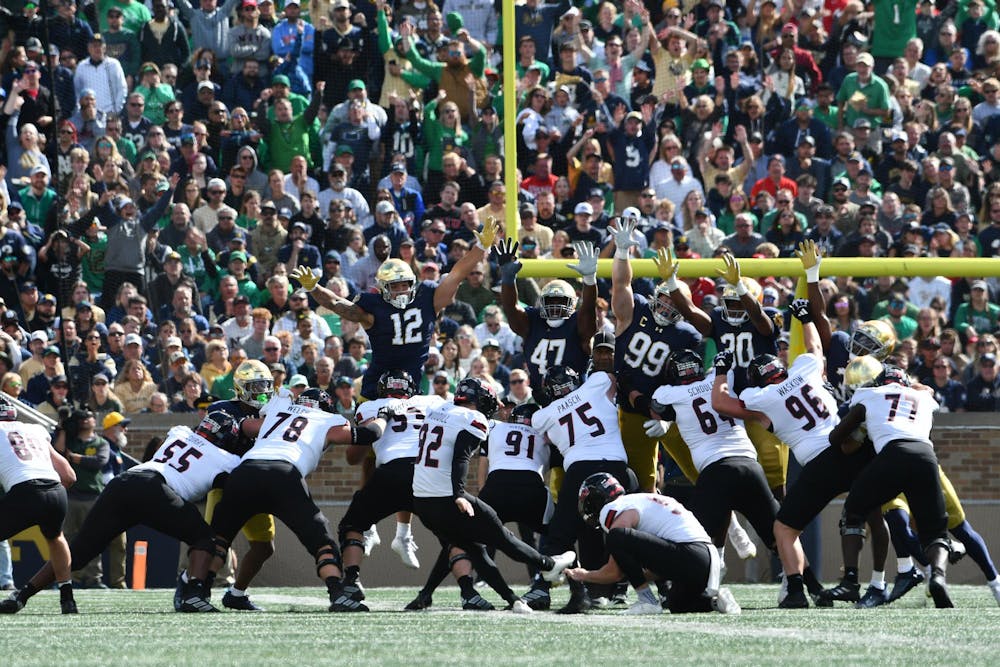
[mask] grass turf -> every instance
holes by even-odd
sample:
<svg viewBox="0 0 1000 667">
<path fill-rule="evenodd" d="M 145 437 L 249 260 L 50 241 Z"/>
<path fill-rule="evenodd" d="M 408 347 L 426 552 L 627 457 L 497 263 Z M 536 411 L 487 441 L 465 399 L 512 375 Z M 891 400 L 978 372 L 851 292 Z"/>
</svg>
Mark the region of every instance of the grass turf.
<svg viewBox="0 0 1000 667">
<path fill-rule="evenodd" d="M 253 600 L 268 610 L 261 614 L 229 611 L 205 616 L 173 613 L 170 591 L 77 591 L 80 616 L 60 616 L 57 592 L 41 592 L 16 616 L 0 616 L 3 653 L 12 665 L 100 665 L 419 664 L 607 664 L 634 665 L 674 663 L 753 664 L 773 663 L 872 664 L 924 664 L 929 661 L 968 665 L 997 664 L 996 628 L 1000 625 L 1000 611 L 986 586 L 951 586 L 956 610 L 925 608 L 925 587 L 920 587 L 892 606 L 858 611 L 840 602 L 835 609 L 780 610 L 775 607 L 776 586 L 746 585 L 731 587 L 744 610 L 742 616 L 699 615 L 623 616 L 621 609 L 596 611 L 584 616 L 563 616 L 542 612 L 523 617 L 506 612 L 461 612 L 457 587 L 439 589 L 430 610 L 415 613 L 400 610 L 416 594 L 414 589 L 390 588 L 368 589 L 368 601 L 373 614 L 327 614 L 327 597 L 321 587 L 252 589 Z M 561 605 L 568 596 L 564 588 L 556 590 L 553 603 Z M 497 605 L 501 603 L 492 592 L 482 592 Z M 221 590 L 212 597 L 220 605 Z"/>
</svg>

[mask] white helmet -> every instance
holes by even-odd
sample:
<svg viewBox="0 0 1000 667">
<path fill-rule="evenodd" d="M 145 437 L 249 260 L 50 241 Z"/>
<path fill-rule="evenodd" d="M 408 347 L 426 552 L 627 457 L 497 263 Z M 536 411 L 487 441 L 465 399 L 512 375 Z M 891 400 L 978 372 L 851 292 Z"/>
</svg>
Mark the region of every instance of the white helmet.
<svg viewBox="0 0 1000 667">
<path fill-rule="evenodd" d="M 569 318 L 575 310 L 577 299 L 575 292 L 568 282 L 557 279 L 546 284 L 539 297 L 538 306 L 542 318 L 548 320 L 564 320 Z"/>
<path fill-rule="evenodd" d="M 416 277 L 409 265 L 400 259 L 387 259 L 379 268 L 376 275 L 376 280 L 384 300 L 395 307 L 402 309 L 409 305 L 415 298 L 417 282 Z M 393 292 L 392 284 L 409 283 L 409 288 L 403 292 Z"/>
</svg>

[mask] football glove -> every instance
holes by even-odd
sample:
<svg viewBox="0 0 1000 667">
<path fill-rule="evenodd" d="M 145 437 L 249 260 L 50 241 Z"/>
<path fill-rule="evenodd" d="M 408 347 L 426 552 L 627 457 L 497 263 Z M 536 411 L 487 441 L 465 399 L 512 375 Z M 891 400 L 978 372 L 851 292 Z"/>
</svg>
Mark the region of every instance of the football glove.
<svg viewBox="0 0 1000 667">
<path fill-rule="evenodd" d="M 677 288 L 676 277 L 679 266 L 679 262 L 675 261 L 668 250 L 664 248 L 659 248 L 657 252 L 657 256 L 652 259 L 662 280 L 666 282 L 669 291 L 674 292 Z"/>
<path fill-rule="evenodd" d="M 595 285 L 598 262 L 597 248 L 593 244 L 584 241 L 572 243 L 579 259 L 576 264 L 567 264 L 567 267 L 580 274 L 585 285 Z"/>
<path fill-rule="evenodd" d="M 493 216 L 488 216 L 486 221 L 481 231 L 473 232 L 479 246 L 488 252 L 493 246 L 495 240 L 500 234 L 500 225 Z"/>
<path fill-rule="evenodd" d="M 807 299 L 795 299 L 790 306 L 790 310 L 794 317 L 804 324 L 813 321 L 813 318 L 809 308 L 809 303 Z"/>
<path fill-rule="evenodd" d="M 621 259 L 628 260 L 630 255 L 630 248 L 638 244 L 633 238 L 633 233 L 636 227 L 635 219 L 617 218 L 611 223 L 608 228 L 616 247 L 615 257 Z"/>
<path fill-rule="evenodd" d="M 316 288 L 322 276 L 313 272 L 312 268 L 300 265 L 298 268 L 294 269 L 289 273 L 289 277 L 298 281 L 307 292 L 311 292 Z"/>
<path fill-rule="evenodd" d="M 653 438 L 662 437 L 666 433 L 670 426 L 670 422 L 668 421 L 651 419 L 644 422 L 643 427 L 647 436 Z"/>
<path fill-rule="evenodd" d="M 501 284 L 512 285 L 515 283 L 517 275 L 522 265 L 517 259 L 517 254 L 519 246 L 518 242 L 511 239 L 504 239 L 493 249 L 500 269 Z"/>
<path fill-rule="evenodd" d="M 712 365 L 718 374 L 725 374 L 731 369 L 734 363 L 735 357 L 734 353 L 729 350 L 724 350 L 716 354 Z"/>
<path fill-rule="evenodd" d="M 735 257 L 729 253 L 723 254 L 724 269 L 716 269 L 717 275 L 724 278 L 729 284 L 735 286 L 738 290 L 741 283 L 741 277 L 739 264 Z"/>
</svg>

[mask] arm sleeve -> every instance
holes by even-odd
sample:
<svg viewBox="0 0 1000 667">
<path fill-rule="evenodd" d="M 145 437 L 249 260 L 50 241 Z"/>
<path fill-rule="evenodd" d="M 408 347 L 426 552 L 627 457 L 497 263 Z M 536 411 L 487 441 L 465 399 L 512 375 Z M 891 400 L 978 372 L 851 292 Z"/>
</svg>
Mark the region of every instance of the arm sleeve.
<svg viewBox="0 0 1000 667">
<path fill-rule="evenodd" d="M 424 59 L 417 50 L 413 44 L 406 56 L 413 66 L 417 70 L 429 77 L 435 82 L 439 81 L 442 72 L 445 66 L 443 63 L 437 63 Z"/>
<path fill-rule="evenodd" d="M 151 231 L 155 228 L 157 223 L 163 216 L 168 206 L 172 199 L 174 193 L 173 189 L 169 189 L 162 195 L 155 205 L 142 216 L 141 223 L 142 227 L 147 233 Z"/>
<path fill-rule="evenodd" d="M 452 463 L 452 481 L 453 497 L 457 498 L 465 492 L 465 481 L 467 477 L 470 460 L 473 454 L 483 446 L 483 441 L 468 431 L 463 431 L 457 436 Z"/>
</svg>

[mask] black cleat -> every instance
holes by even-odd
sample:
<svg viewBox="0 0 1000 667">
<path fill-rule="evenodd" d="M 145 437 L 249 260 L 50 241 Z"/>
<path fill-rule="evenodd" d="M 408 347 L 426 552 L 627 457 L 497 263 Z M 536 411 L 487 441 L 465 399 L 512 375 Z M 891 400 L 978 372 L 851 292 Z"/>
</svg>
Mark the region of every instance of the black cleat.
<svg viewBox="0 0 1000 667">
<path fill-rule="evenodd" d="M 923 582 L 925 578 L 923 573 L 918 567 L 914 567 L 906 572 L 900 573 L 895 578 L 892 590 L 888 598 L 887 603 L 891 603 L 899 599 L 905 595 Z"/>
<path fill-rule="evenodd" d="M 75 614 L 79 614 L 78 609 L 75 601 L 72 597 L 67 599 L 62 599 L 60 602 L 61 613 L 64 615 Z"/>
<path fill-rule="evenodd" d="M 592 608 L 592 602 L 589 596 L 585 593 L 573 593 L 565 606 L 556 611 L 557 614 L 585 614 Z"/>
<path fill-rule="evenodd" d="M 328 610 L 335 613 L 364 612 L 368 612 L 369 608 L 361 602 L 354 600 L 345 594 L 341 594 L 337 598 L 332 600 Z"/>
<path fill-rule="evenodd" d="M 233 595 L 231 591 L 227 590 L 222 599 L 222 603 L 225 608 L 242 611 L 263 612 L 263 608 L 253 603 L 247 595 L 239 596 Z"/>
<path fill-rule="evenodd" d="M 366 596 L 364 588 L 358 579 L 352 582 L 343 584 L 343 593 L 356 601 L 360 602 L 366 599 Z"/>
<path fill-rule="evenodd" d="M 821 607 L 832 607 L 834 601 L 842 601 L 854 603 L 860 601 L 860 584 L 856 582 L 851 582 L 843 579 L 838 585 L 833 588 L 821 591 L 815 598 L 816 606 Z"/>
<path fill-rule="evenodd" d="M 174 610 L 177 612 L 181 612 L 181 604 L 183 600 L 185 583 L 182 579 L 183 572 L 178 574 L 173 599 Z"/>
<path fill-rule="evenodd" d="M 469 597 L 462 597 L 462 610 L 481 611 L 491 611 L 495 609 L 494 605 L 477 593 L 475 593 Z"/>
<path fill-rule="evenodd" d="M 541 587 L 533 587 L 521 598 L 532 610 L 539 611 L 545 611 L 550 609 L 551 603 L 550 589 Z"/>
<path fill-rule="evenodd" d="M 194 595 L 182 599 L 179 611 L 183 613 L 215 613 L 221 611 L 215 607 L 204 597 L 200 595 Z"/>
<path fill-rule="evenodd" d="M 21 601 L 17 596 L 16 592 L 1 601 L 0 602 L 0 614 L 13 614 L 18 612 L 23 609 L 25 605 Z"/>
<path fill-rule="evenodd" d="M 417 597 L 405 606 L 403 610 L 410 611 L 415 611 L 424 610 L 431 607 L 433 603 L 431 595 L 420 592 Z"/>
<path fill-rule="evenodd" d="M 884 605 L 888 603 L 888 591 L 885 589 L 880 589 L 870 584 L 866 592 L 854 606 L 858 609 L 873 608 Z"/>
<path fill-rule="evenodd" d="M 946 584 L 945 576 L 943 572 L 934 572 L 931 576 L 928 582 L 928 589 L 933 600 L 936 608 L 953 608 L 954 605 L 949 595 Z"/>
<path fill-rule="evenodd" d="M 779 602 L 778 607 L 782 609 L 805 609 L 809 608 L 809 602 L 804 592 L 801 590 L 795 593 L 789 593 Z"/>
<path fill-rule="evenodd" d="M 628 590 L 628 583 L 620 582 L 614 586 L 612 595 L 610 599 L 610 604 L 613 606 L 623 606 L 628 604 L 627 594 Z"/>
</svg>

